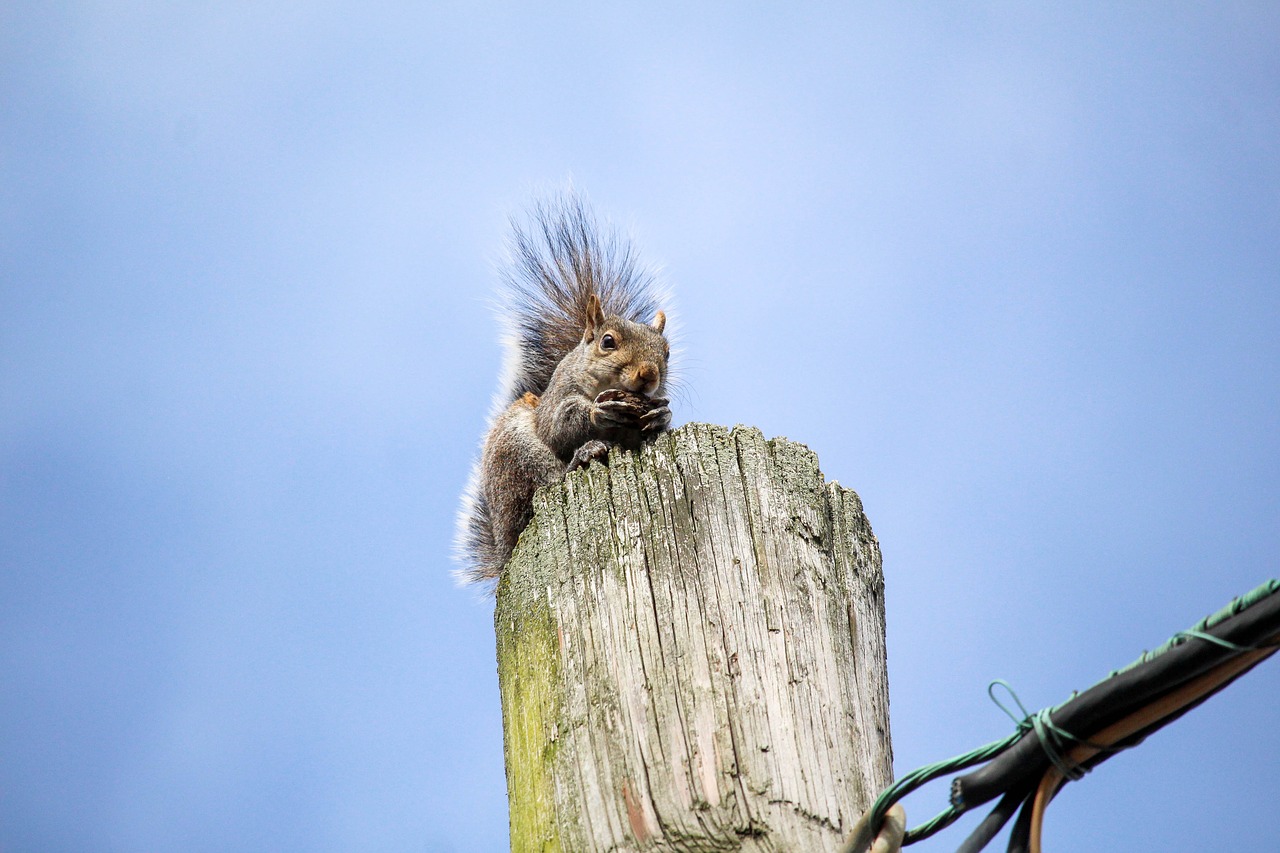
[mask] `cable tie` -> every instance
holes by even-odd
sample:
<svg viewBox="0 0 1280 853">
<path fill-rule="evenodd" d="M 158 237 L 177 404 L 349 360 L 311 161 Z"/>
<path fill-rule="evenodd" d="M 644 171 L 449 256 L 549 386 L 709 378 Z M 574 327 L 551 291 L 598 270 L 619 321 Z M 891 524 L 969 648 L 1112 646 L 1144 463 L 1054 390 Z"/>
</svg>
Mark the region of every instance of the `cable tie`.
<svg viewBox="0 0 1280 853">
<path fill-rule="evenodd" d="M 1029 727 L 1030 714 L 1025 707 L 1013 687 L 1005 679 L 996 679 L 989 683 L 987 691 L 992 702 L 1006 714 L 1021 731 L 1025 732 Z M 1022 713 L 1022 718 L 1018 717 L 1004 704 L 995 696 L 995 690 L 997 686 L 1004 688 Z"/>
<path fill-rule="evenodd" d="M 1032 726 L 1039 740 L 1042 749 L 1051 762 L 1066 779 L 1076 781 L 1084 777 L 1088 769 L 1068 758 L 1065 753 L 1068 747 L 1065 741 L 1084 742 L 1051 722 L 1049 709 L 1045 708 L 1036 713 L 1031 719 Z"/>
<path fill-rule="evenodd" d="M 1235 652 L 1246 652 L 1280 648 L 1280 643 L 1274 641 L 1265 643 L 1243 645 L 1235 643 L 1200 630 L 1194 628 L 1181 631 L 1174 635 L 1174 639 L 1199 639 Z"/>
<path fill-rule="evenodd" d="M 1085 740 L 1070 733 L 1053 723 L 1050 716 L 1052 709 L 1044 708 L 1034 714 L 1028 712 L 1015 690 L 1006 680 L 996 679 L 988 684 L 988 694 L 992 701 L 1013 720 L 1019 733 L 1034 731 L 1046 756 L 1065 778 L 1072 781 L 1082 778 L 1090 770 L 1066 758 L 1068 741 L 1087 745 L 1098 750 L 1111 752 L 1115 750 Z M 1003 687 L 1023 715 L 1019 719 L 995 694 L 996 687 Z"/>
</svg>

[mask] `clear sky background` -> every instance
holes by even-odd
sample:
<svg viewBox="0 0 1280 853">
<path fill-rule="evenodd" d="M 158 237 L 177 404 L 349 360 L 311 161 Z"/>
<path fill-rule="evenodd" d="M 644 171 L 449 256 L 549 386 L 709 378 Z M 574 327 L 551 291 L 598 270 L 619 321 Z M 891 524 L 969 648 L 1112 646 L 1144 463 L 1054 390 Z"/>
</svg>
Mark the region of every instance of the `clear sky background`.
<svg viewBox="0 0 1280 853">
<path fill-rule="evenodd" d="M 1011 724 L 985 697 L 988 680 L 1007 677 L 1030 708 L 1058 702 L 1272 575 L 1280 547 L 1280 6 L 1264 3 L 876 4 L 5 3 L 0 13 L 0 851 L 501 851 L 508 829 L 490 602 L 455 587 L 449 573 L 454 515 L 501 367 L 491 296 L 507 218 L 540 189 L 573 182 L 666 270 L 684 343 L 676 420 L 751 424 L 813 447 L 827 476 L 859 491 L 884 551 L 895 763 L 899 774 L 1005 735 Z M 1054 851 L 1280 848 L 1280 662 L 1271 660 L 1222 695 L 1062 794 L 1047 815 L 1046 842 Z M 945 783 L 908 801 L 913 823 L 944 806 Z M 963 828 L 914 849 L 954 850 Z"/>
</svg>

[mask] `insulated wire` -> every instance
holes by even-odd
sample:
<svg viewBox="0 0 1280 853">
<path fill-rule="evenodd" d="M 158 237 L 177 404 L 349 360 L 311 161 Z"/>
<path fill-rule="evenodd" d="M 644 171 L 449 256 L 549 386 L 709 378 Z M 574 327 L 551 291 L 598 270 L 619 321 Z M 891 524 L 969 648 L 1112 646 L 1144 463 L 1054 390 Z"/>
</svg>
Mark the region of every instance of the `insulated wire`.
<svg viewBox="0 0 1280 853">
<path fill-rule="evenodd" d="M 1276 651 L 1276 648 L 1264 648 L 1243 653 L 1196 678 L 1164 697 L 1097 733 L 1090 736 L 1091 744 L 1080 744 L 1069 750 L 1068 759 L 1078 765 L 1097 755 L 1104 749 L 1162 720 L 1195 701 L 1213 692 Z M 1044 815 L 1048 803 L 1066 780 L 1059 768 L 1051 765 L 1041 779 L 1032 805 L 1030 835 L 1030 853 L 1041 853 L 1041 833 Z"/>
<path fill-rule="evenodd" d="M 957 850 L 957 853 L 980 853 L 1000 831 L 1021 805 L 1028 795 L 1025 791 L 1011 792 L 1005 794 L 994 809 L 984 818 Z"/>
</svg>

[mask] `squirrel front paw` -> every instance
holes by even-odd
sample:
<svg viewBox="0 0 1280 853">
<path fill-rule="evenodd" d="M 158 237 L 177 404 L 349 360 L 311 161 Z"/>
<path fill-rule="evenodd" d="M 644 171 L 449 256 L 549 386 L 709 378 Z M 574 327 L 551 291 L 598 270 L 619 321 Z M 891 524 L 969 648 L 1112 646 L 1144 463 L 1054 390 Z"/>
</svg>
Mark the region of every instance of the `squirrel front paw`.
<svg viewBox="0 0 1280 853">
<path fill-rule="evenodd" d="M 672 413 L 666 400 L 655 399 L 651 401 L 656 406 L 640 418 L 639 423 L 640 428 L 643 433 L 651 433 L 662 432 L 669 428 L 672 418 Z"/>
<path fill-rule="evenodd" d="M 629 428 L 637 428 L 642 418 L 648 410 L 646 399 L 638 395 L 615 389 L 600 392 L 593 403 L 590 416 L 593 424 L 604 429 Z"/>
<path fill-rule="evenodd" d="M 610 449 L 610 445 L 604 441 L 592 439 L 577 448 L 570 461 L 567 470 L 572 471 L 586 467 L 594 460 L 600 460 L 602 464 Z"/>
</svg>

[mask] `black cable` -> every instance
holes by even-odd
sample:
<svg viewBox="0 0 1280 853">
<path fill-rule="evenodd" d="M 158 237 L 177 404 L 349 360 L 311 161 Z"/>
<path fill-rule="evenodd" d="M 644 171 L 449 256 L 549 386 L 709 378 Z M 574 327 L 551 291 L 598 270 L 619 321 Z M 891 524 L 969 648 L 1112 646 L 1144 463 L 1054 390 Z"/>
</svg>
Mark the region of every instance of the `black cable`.
<svg viewBox="0 0 1280 853">
<path fill-rule="evenodd" d="M 1027 792 L 1008 792 L 1004 796 L 997 805 L 978 825 L 958 849 L 956 853 L 980 853 L 1000 831 L 1016 811 L 1018 807 L 1027 796 Z"/>
<path fill-rule="evenodd" d="M 1032 819 L 1035 794 L 1033 789 L 1021 803 L 1022 807 L 1011 831 L 1007 849 L 1008 853 L 1030 853 L 1030 830 Z"/>
<path fill-rule="evenodd" d="M 1190 639 L 1154 658 L 1117 674 L 1068 701 L 1049 716 L 1054 725 L 1081 738 L 1102 729 L 1159 699 L 1182 684 L 1240 653 L 1238 649 L 1227 648 L 1205 640 Z M 954 804 L 972 808 L 1009 791 L 1032 785 L 1050 764 L 1038 737 L 1030 732 L 982 767 L 953 781 L 952 798 Z M 1207 633 L 1239 646 L 1251 646 L 1272 638 L 1280 624 L 1280 593 L 1266 598 L 1210 628 Z"/>
<path fill-rule="evenodd" d="M 1257 666 L 1263 660 L 1258 660 L 1212 690 L 1158 721 L 1113 744 L 1105 751 L 1081 764 L 1086 770 L 1090 770 L 1120 752 L 1139 745 L 1150 735 L 1172 723 L 1220 692 Z"/>
</svg>

